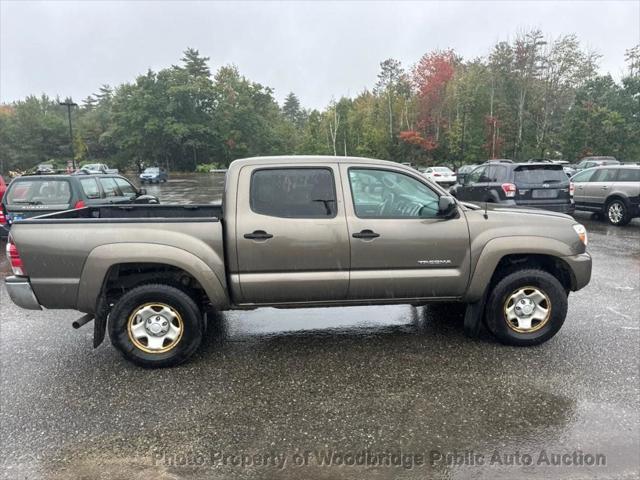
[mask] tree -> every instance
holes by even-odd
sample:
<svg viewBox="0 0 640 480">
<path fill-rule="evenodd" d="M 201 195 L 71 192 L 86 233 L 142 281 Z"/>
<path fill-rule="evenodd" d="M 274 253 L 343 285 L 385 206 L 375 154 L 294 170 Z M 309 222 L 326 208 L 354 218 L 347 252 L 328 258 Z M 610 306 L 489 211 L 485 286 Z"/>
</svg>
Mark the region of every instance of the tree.
<svg viewBox="0 0 640 480">
<path fill-rule="evenodd" d="M 299 100 L 296 95 L 292 92 L 290 92 L 285 99 L 283 107 L 282 112 L 285 118 L 295 126 L 300 127 L 303 119 L 303 113 L 301 109 Z"/>
<path fill-rule="evenodd" d="M 183 65 L 182 69 L 189 75 L 193 77 L 203 77 L 210 78 L 211 74 L 208 64 L 210 58 L 200 56 L 199 51 L 192 48 L 188 48 L 183 52 L 183 56 L 181 59 Z"/>
<path fill-rule="evenodd" d="M 393 141 L 394 137 L 394 101 L 396 96 L 401 90 L 400 84 L 404 76 L 404 72 L 400 61 L 390 58 L 380 63 L 381 70 L 378 75 L 378 80 L 374 89 L 374 93 L 385 96 L 387 101 L 388 123 L 389 138 Z"/>
</svg>

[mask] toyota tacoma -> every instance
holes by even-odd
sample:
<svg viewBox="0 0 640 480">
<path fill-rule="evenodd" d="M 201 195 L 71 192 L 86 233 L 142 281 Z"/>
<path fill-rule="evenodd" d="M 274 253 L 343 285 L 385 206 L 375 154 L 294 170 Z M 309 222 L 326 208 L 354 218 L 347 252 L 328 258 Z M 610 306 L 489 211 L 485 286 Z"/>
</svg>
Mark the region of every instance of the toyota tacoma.
<svg viewBox="0 0 640 480">
<path fill-rule="evenodd" d="M 14 222 L 6 251 L 14 274 L 5 280 L 9 295 L 16 304 L 27 309 L 75 309 L 85 314 L 73 323 L 77 327 L 93 320 L 95 348 L 108 332 L 113 345 L 128 359 L 144 367 L 171 367 L 189 358 L 200 346 L 211 310 L 308 307 L 455 302 L 466 305 L 464 328 L 469 335 L 477 334 L 481 321 L 504 344 L 522 346 L 537 345 L 556 335 L 566 318 L 568 293 L 583 288 L 590 281 L 591 265 L 585 228 L 568 215 L 533 209 L 509 208 L 496 205 L 480 207 L 458 201 L 415 170 L 394 162 L 361 158 L 304 156 L 249 158 L 232 162 L 227 173 L 222 205 L 131 205 L 91 206 Z"/>
</svg>

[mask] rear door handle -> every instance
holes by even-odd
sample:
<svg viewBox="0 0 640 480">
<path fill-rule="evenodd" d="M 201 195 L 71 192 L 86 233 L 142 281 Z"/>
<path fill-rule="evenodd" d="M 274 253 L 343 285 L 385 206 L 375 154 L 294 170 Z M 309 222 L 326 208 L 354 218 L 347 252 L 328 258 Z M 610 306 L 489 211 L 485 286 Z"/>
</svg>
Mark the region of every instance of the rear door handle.
<svg viewBox="0 0 640 480">
<path fill-rule="evenodd" d="M 606 186 L 603 186 L 601 188 L 604 190 L 606 190 L 610 187 Z"/>
<path fill-rule="evenodd" d="M 273 235 L 269 234 L 266 232 L 262 230 L 255 230 L 254 232 L 250 233 L 244 234 L 244 238 L 246 239 L 257 240 L 264 240 L 268 239 L 273 238 Z"/>
<path fill-rule="evenodd" d="M 354 233 L 352 236 L 355 238 L 364 239 L 371 239 L 376 238 L 381 236 L 369 229 L 365 229 L 358 233 Z"/>
</svg>

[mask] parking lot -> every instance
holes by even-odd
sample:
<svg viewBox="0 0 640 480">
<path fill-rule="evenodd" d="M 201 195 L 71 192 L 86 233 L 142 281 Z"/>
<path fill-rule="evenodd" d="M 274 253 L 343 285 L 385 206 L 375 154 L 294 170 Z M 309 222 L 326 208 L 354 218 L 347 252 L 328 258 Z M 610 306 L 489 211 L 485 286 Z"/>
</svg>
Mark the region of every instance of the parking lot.
<svg viewBox="0 0 640 480">
<path fill-rule="evenodd" d="M 579 213 L 575 217 L 587 226 L 594 269 L 589 287 L 570 295 L 568 319 L 558 335 L 542 346 L 526 349 L 501 346 L 485 331 L 478 340 L 464 337 L 460 312 L 447 308 L 396 306 L 293 310 L 266 309 L 226 313 L 214 319 L 203 347 L 189 364 L 169 370 L 142 370 L 125 361 L 107 342 L 92 351 L 92 326 L 72 330 L 77 311 L 23 311 L 10 302 L 2 283 L 0 287 L 0 348 L 2 392 L 0 414 L 1 472 L 2 478 L 119 478 L 123 479 L 230 478 L 407 478 L 556 478 L 637 478 L 640 462 L 639 401 L 640 289 L 640 218 L 625 227 L 614 227 Z M 164 202 L 205 202 L 222 192 L 221 176 L 173 177 L 167 184 L 146 186 Z M 0 266 L 2 277 L 10 271 L 3 253 Z M 554 453 L 564 458 L 559 466 L 552 463 Z"/>
</svg>

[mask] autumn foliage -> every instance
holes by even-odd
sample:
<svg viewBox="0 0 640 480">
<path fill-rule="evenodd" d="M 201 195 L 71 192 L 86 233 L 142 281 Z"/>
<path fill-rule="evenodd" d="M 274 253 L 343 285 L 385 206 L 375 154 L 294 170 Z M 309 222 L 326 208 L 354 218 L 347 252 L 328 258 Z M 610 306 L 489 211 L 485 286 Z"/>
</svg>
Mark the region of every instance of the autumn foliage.
<svg viewBox="0 0 640 480">
<path fill-rule="evenodd" d="M 424 55 L 415 67 L 412 73 L 412 82 L 417 94 L 418 111 L 417 126 L 419 131 L 408 131 L 400 132 L 399 138 L 404 142 L 418 146 L 428 152 L 432 151 L 438 147 L 441 123 L 446 120 L 443 114 L 443 107 L 447 86 L 453 78 L 455 72 L 456 56 L 452 50 L 431 52 Z"/>
</svg>

